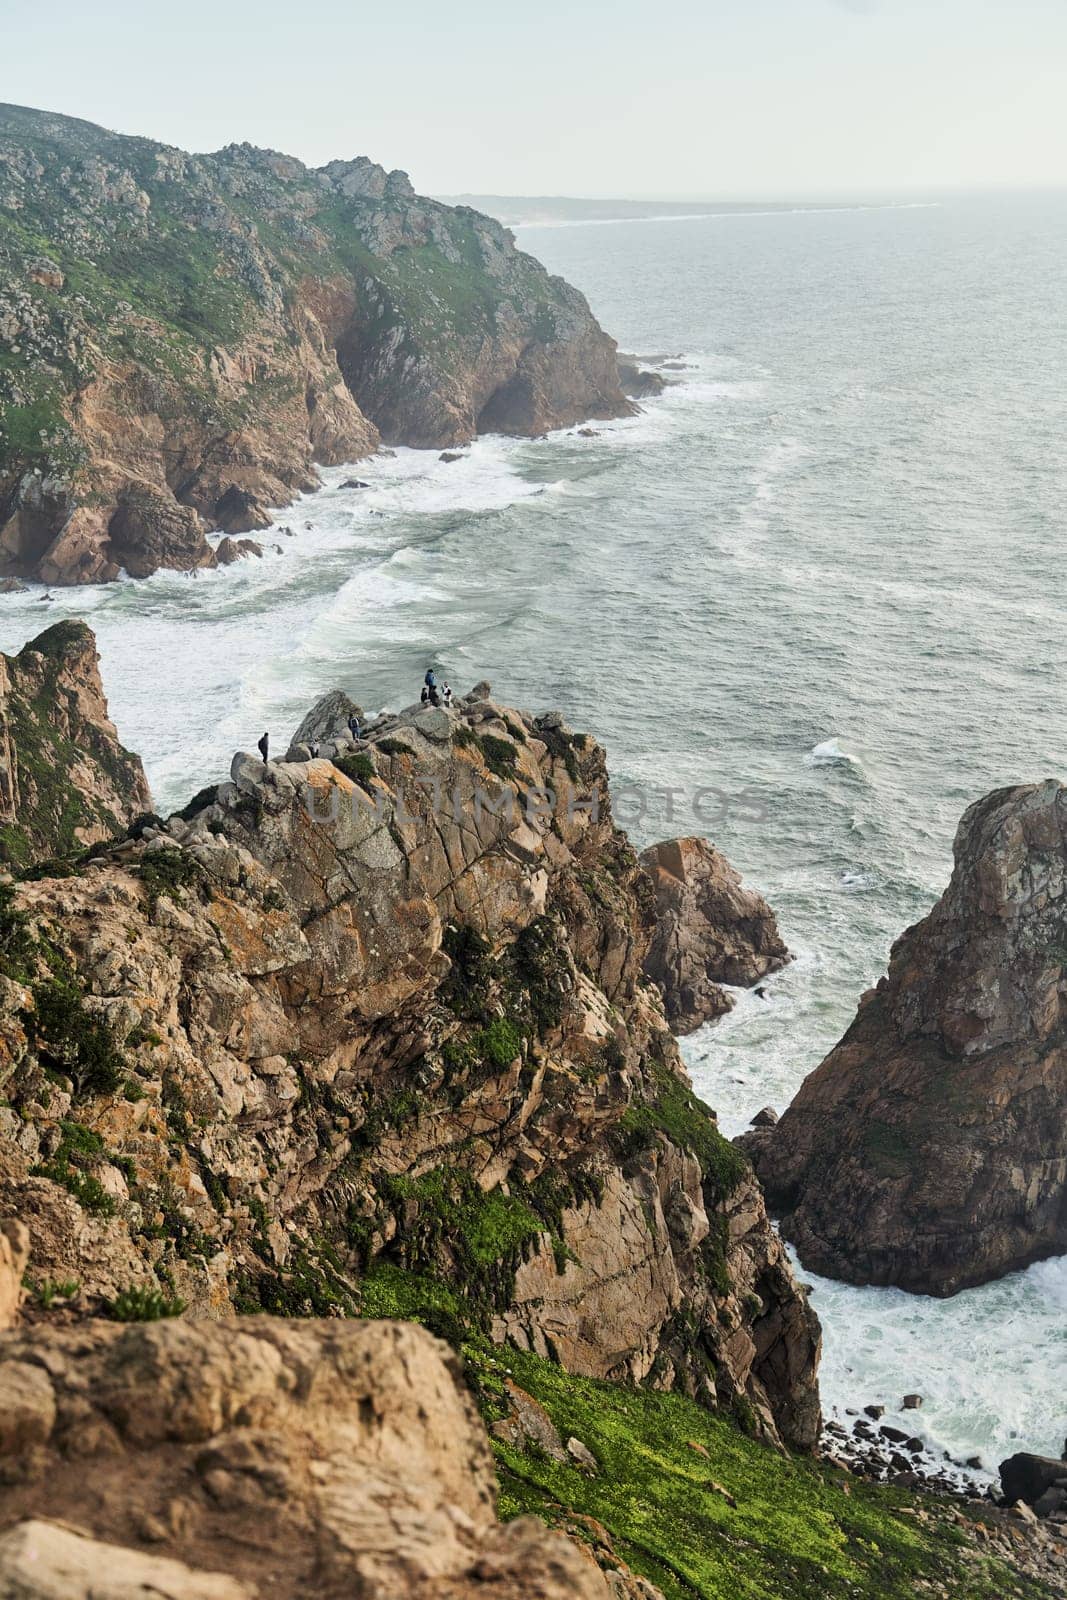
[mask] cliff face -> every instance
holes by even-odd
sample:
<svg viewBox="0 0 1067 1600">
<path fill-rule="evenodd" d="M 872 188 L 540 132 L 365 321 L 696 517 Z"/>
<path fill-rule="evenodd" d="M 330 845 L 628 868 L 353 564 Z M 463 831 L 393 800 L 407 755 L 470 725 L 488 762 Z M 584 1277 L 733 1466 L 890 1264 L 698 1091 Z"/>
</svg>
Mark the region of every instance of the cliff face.
<svg viewBox="0 0 1067 1600">
<path fill-rule="evenodd" d="M 386 441 L 442 446 L 470 439 L 479 429 L 526 433 L 627 412 L 611 340 L 599 329 L 582 295 L 516 248 L 511 233 L 486 216 L 417 197 L 403 172 L 388 173 L 363 157 L 313 170 L 286 156 L 241 145 L 202 157 L 46 113 L 6 105 L 0 115 L 0 571 L 66 584 L 215 564 L 205 528 L 244 532 L 269 522 L 266 512 L 315 482 L 313 466 L 357 459 Z"/>
<path fill-rule="evenodd" d="M 0 656 L 0 862 L 17 868 L 116 836 L 138 815 L 150 810 L 151 798 L 140 761 L 123 748 L 110 721 L 92 632 L 82 623 L 65 621 L 48 629 L 12 657 Z"/>
<path fill-rule="evenodd" d="M 535 720 L 493 704 L 484 687 L 452 712 L 419 708 L 374 726 L 365 749 L 330 742 L 319 759 L 264 765 L 238 755 L 230 784 L 202 793 L 165 828 L 100 854 L 69 878 L 22 883 L 4 913 L 2 1205 L 31 1222 L 35 1275 L 79 1281 L 92 1304 L 137 1286 L 179 1296 L 199 1316 L 260 1309 L 295 1314 L 415 1314 L 452 1338 L 488 1335 L 551 1356 L 573 1372 L 677 1388 L 735 1414 L 762 1437 L 810 1448 L 818 1432 L 818 1326 L 769 1225 L 754 1175 L 692 1095 L 656 995 L 641 975 L 654 913 L 649 882 L 610 815 L 602 751 L 552 717 Z"/>
<path fill-rule="evenodd" d="M 928 917 L 904 934 L 893 948 L 888 975 L 862 1000 L 856 1020 L 837 1047 L 805 1083 L 776 1128 L 745 1137 L 772 1202 L 783 1211 L 782 1229 L 810 1268 L 852 1281 L 896 1284 L 909 1290 L 946 1295 L 1067 1249 L 1067 1159 L 1063 1143 L 1067 1096 L 1067 788 L 1050 782 L 994 792 L 965 813 L 958 830 L 951 884 Z"/>
<path fill-rule="evenodd" d="M 792 959 L 779 933 L 773 910 L 760 895 L 743 887 L 739 875 L 721 853 L 703 839 L 691 837 L 660 842 L 643 851 L 640 862 L 652 879 L 656 898 L 655 929 L 643 969 L 660 990 L 674 1033 L 684 1035 L 733 1008 L 734 1001 L 723 985 L 750 987 Z"/>
</svg>

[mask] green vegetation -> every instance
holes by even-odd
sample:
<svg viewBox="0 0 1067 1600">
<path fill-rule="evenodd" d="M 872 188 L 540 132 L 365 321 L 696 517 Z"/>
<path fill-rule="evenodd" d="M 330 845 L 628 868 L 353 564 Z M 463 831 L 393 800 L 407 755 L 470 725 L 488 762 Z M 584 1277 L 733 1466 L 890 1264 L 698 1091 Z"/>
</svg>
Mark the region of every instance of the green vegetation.
<svg viewBox="0 0 1067 1600">
<path fill-rule="evenodd" d="M 29 920 L 27 914 L 16 908 L 14 903 L 15 893 L 11 884 L 0 884 L 0 974 L 19 982 L 26 983 L 31 977 L 35 966 L 36 943 L 29 929 Z"/>
<path fill-rule="evenodd" d="M 359 752 L 335 758 L 333 765 L 353 782 L 366 787 L 376 775 L 376 769 L 372 756 L 366 752 Z"/>
<path fill-rule="evenodd" d="M 72 1120 L 63 1119 L 60 1123 L 60 1142 L 50 1159 L 31 1168 L 34 1175 L 45 1177 L 67 1189 L 85 1210 L 95 1215 L 110 1216 L 116 1212 L 115 1202 L 92 1172 L 93 1168 L 109 1157 L 103 1140 L 96 1132 Z"/>
<path fill-rule="evenodd" d="M 65 973 L 41 982 L 34 991 L 34 1009 L 23 1014 L 23 1021 L 43 1067 L 71 1079 L 76 1098 L 115 1092 L 124 1078 L 126 1064 L 109 1025 L 86 1009 L 82 994 L 72 975 Z"/>
<path fill-rule="evenodd" d="M 205 880 L 203 870 L 193 857 L 181 849 L 169 847 L 151 851 L 141 857 L 136 873 L 147 889 L 150 906 L 155 909 L 161 897 L 178 898 L 179 892 L 187 888 L 201 886 Z"/>
<path fill-rule="evenodd" d="M 414 754 L 410 747 L 401 740 L 390 738 L 383 738 L 376 742 L 375 749 L 387 756 L 410 756 Z"/>
<path fill-rule="evenodd" d="M 505 782 L 514 778 L 517 756 L 514 745 L 510 741 L 489 734 L 480 737 L 479 744 L 484 761 L 491 772 Z"/>
<path fill-rule="evenodd" d="M 26 1278 L 24 1282 L 24 1287 L 42 1309 L 50 1310 L 57 1301 L 67 1302 L 74 1299 L 80 1291 L 80 1284 L 78 1280 L 53 1280 L 47 1279 L 37 1282 Z"/>
<path fill-rule="evenodd" d="M 723 1200 L 739 1184 L 747 1169 L 745 1157 L 719 1132 L 712 1112 L 666 1064 L 654 1057 L 648 1057 L 644 1063 L 645 1071 L 651 1080 L 653 1091 L 651 1099 L 636 1102 L 629 1107 L 618 1124 L 616 1135 L 622 1160 L 649 1146 L 660 1131 L 675 1144 L 691 1152 L 701 1164 L 706 1194 L 713 1202 Z"/>
<path fill-rule="evenodd" d="M 488 1418 L 504 1414 L 502 1370 L 546 1407 L 562 1437 L 576 1436 L 592 1451 L 600 1469 L 592 1478 L 539 1452 L 496 1442 L 503 1517 L 534 1513 L 553 1525 L 586 1516 L 605 1526 L 619 1555 L 663 1590 L 668 1600 L 910 1600 L 919 1587 L 966 1600 L 1004 1600 L 1009 1594 L 1036 1596 L 1043 1592 L 994 1561 L 965 1559 L 963 1536 L 929 1501 L 897 1489 L 871 1485 L 803 1458 L 784 1457 L 744 1435 L 724 1417 L 709 1413 L 686 1397 L 577 1378 L 530 1354 L 509 1350 L 494 1358 L 483 1350 L 470 1354 Z M 719 1484 L 738 1502 L 734 1507 L 711 1485 Z M 915 1514 L 923 1505 L 932 1509 L 927 1521 Z"/>
<path fill-rule="evenodd" d="M 168 1296 L 158 1289 L 136 1286 L 131 1286 L 122 1290 L 108 1305 L 108 1315 L 114 1320 L 122 1322 L 149 1322 L 179 1316 L 185 1309 L 185 1302 L 179 1298 Z"/>
</svg>

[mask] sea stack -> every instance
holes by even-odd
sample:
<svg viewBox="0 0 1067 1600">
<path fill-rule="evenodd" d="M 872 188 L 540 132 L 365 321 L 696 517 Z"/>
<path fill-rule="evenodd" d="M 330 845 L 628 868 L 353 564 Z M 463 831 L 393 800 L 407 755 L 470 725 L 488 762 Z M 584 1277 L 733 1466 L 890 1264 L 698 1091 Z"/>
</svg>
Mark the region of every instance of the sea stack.
<svg viewBox="0 0 1067 1600">
<path fill-rule="evenodd" d="M 787 1238 L 795 1244 L 806 1267 L 850 1282 L 886 1284 L 944 1297 L 1067 1249 L 1067 891 L 1067 787 L 1052 781 L 995 791 L 966 811 L 957 834 L 952 882 L 929 915 L 901 937 L 893 948 L 888 975 L 864 996 L 848 1033 L 802 1087 L 778 1124 L 743 1137 Z"/>
</svg>

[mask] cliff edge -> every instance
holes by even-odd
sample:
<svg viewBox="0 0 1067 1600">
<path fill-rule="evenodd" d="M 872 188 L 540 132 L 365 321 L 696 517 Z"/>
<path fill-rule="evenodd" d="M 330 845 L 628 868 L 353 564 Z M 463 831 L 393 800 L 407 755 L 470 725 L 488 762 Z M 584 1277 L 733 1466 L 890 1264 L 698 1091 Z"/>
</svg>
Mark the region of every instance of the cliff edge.
<svg viewBox="0 0 1067 1600">
<path fill-rule="evenodd" d="M 495 703 L 484 685 L 450 711 L 418 707 L 373 725 L 365 741 L 329 740 L 317 758 L 270 763 L 239 754 L 229 782 L 202 792 L 175 818 L 75 864 L 67 876 L 20 882 L 6 908 L 0 1046 L 8 1103 L 0 1109 L 0 1202 L 31 1222 L 35 1272 L 50 1280 L 77 1279 L 92 1303 L 109 1304 L 128 1289 L 164 1289 L 202 1317 L 260 1310 L 299 1315 L 418 1313 L 455 1339 L 472 1330 L 555 1359 L 571 1372 L 680 1389 L 732 1414 L 764 1438 L 810 1449 L 817 1437 L 819 1326 L 768 1222 L 754 1174 L 691 1091 L 656 994 L 641 973 L 654 919 L 650 883 L 611 817 L 603 751 L 556 716 L 534 718 Z"/>
</svg>

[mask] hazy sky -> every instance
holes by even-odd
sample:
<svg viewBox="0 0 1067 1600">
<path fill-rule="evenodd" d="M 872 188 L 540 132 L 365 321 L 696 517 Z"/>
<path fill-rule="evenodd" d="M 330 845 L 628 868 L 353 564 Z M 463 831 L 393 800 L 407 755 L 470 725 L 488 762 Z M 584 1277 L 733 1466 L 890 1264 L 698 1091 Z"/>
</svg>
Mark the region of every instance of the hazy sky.
<svg viewBox="0 0 1067 1600">
<path fill-rule="evenodd" d="M 172 0 L 168 5 L 113 0 L 0 0 L 0 99 L 52 109 L 201 151 L 242 139 L 283 150 L 312 163 L 362 153 L 409 171 L 420 190 L 681 198 L 746 197 L 1067 182 L 1067 0 L 658 0 L 619 0 L 595 6 L 581 0 L 383 0 L 374 6 L 333 0 Z"/>
</svg>

